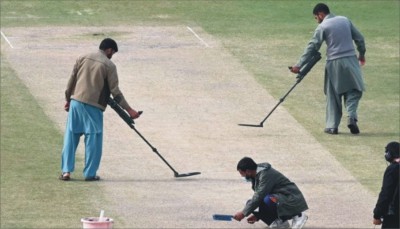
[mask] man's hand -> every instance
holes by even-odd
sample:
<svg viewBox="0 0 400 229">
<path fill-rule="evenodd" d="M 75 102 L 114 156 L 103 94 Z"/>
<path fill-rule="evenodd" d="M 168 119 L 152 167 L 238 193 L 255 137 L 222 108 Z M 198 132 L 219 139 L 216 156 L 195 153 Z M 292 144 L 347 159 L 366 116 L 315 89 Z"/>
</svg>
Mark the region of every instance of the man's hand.
<svg viewBox="0 0 400 229">
<path fill-rule="evenodd" d="M 237 212 L 233 217 L 235 220 L 240 221 L 245 217 L 243 213 L 244 212 Z"/>
<path fill-rule="evenodd" d="M 254 215 L 251 215 L 251 216 L 247 218 L 247 222 L 250 224 L 254 224 L 257 220 L 258 222 L 258 218 Z"/>
<path fill-rule="evenodd" d="M 127 111 L 130 116 L 132 119 L 136 119 L 139 118 L 142 112 L 137 112 L 136 110 L 132 109 L 128 109 Z"/>
<path fill-rule="evenodd" d="M 64 110 L 67 112 L 69 111 L 70 104 L 71 103 L 67 101 L 64 106 Z"/>
<path fill-rule="evenodd" d="M 382 223 L 381 219 L 375 219 L 374 217 L 373 222 L 373 224 L 376 225 L 381 225 Z"/>
<path fill-rule="evenodd" d="M 361 66 L 364 66 L 366 62 L 365 57 L 366 56 L 359 56 L 358 59 Z"/>
<path fill-rule="evenodd" d="M 291 72 L 296 74 L 300 72 L 300 67 L 296 66 L 293 66 L 289 67 L 289 69 Z"/>
</svg>

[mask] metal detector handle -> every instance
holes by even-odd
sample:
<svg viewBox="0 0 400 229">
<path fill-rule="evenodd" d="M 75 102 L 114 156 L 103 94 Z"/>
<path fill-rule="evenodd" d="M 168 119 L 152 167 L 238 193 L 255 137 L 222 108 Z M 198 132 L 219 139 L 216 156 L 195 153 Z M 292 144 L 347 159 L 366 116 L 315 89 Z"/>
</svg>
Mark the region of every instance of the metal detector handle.
<svg viewBox="0 0 400 229">
<path fill-rule="evenodd" d="M 306 66 L 305 64 L 302 68 L 301 68 L 299 73 L 298 74 L 296 78 L 299 78 L 297 79 L 302 80 L 308 73 L 313 67 L 321 58 L 321 56 L 320 52 L 315 52 L 313 56 L 312 55 L 308 62 L 307 60 Z"/>
<path fill-rule="evenodd" d="M 122 119 L 131 127 L 135 124 L 134 121 L 126 111 L 112 98 L 110 96 L 107 102 L 109 106 L 115 110 Z M 137 112 L 140 114 L 143 112 L 141 111 Z"/>
</svg>

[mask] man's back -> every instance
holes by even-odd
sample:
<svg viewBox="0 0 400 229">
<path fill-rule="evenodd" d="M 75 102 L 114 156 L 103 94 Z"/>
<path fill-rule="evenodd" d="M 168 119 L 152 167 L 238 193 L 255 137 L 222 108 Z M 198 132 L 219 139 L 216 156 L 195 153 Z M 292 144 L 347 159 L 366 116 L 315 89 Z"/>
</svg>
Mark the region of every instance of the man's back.
<svg viewBox="0 0 400 229">
<path fill-rule="evenodd" d="M 109 85 L 106 85 L 111 78 L 117 80 L 117 76 L 116 67 L 101 51 L 95 53 L 91 53 L 83 56 L 78 59 L 77 64 L 76 82 L 75 89 L 72 95 L 73 99 L 98 107 L 104 110 L 106 105 L 106 100 L 103 98 L 108 98 L 110 92 Z"/>
<path fill-rule="evenodd" d="M 343 57 L 352 56 L 356 55 L 355 49 L 353 44 L 352 31 L 351 27 L 352 27 L 351 23 L 346 17 L 340 16 L 336 16 L 330 13 L 323 21 L 319 26 L 323 31 L 324 39 L 327 45 L 327 59 L 331 60 Z"/>
</svg>

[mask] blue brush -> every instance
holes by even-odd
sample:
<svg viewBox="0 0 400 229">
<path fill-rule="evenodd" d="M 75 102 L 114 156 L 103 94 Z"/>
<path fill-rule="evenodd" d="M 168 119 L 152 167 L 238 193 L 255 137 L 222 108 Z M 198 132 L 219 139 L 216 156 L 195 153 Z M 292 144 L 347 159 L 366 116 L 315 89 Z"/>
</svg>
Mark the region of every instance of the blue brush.
<svg viewBox="0 0 400 229">
<path fill-rule="evenodd" d="M 214 220 L 225 221 L 232 221 L 233 215 L 218 214 L 214 214 L 213 217 Z"/>
</svg>

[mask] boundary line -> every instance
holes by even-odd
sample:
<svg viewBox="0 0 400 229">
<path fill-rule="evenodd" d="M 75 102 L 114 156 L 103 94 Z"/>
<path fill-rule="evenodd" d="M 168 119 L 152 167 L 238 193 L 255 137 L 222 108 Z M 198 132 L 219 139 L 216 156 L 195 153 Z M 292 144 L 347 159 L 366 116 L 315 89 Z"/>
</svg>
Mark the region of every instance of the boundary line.
<svg viewBox="0 0 400 229">
<path fill-rule="evenodd" d="M 205 41 L 192 30 L 193 29 L 188 26 L 187 27 L 187 28 L 187 29 L 195 35 L 197 39 L 199 39 L 206 47 L 210 47 Z"/>
<path fill-rule="evenodd" d="M 4 38 L 11 48 L 14 48 L 10 41 L 8 39 L 2 31 L 0 31 L 2 37 Z"/>
</svg>

